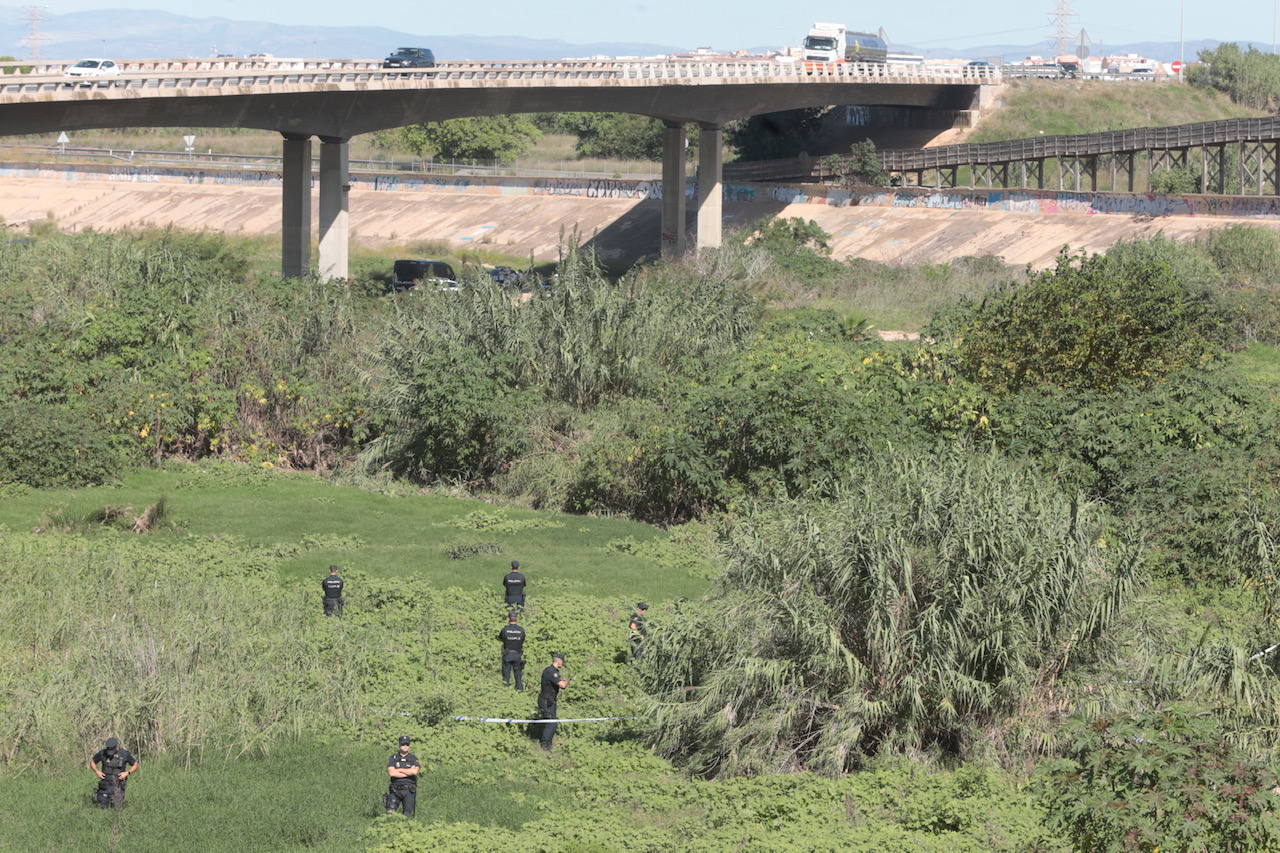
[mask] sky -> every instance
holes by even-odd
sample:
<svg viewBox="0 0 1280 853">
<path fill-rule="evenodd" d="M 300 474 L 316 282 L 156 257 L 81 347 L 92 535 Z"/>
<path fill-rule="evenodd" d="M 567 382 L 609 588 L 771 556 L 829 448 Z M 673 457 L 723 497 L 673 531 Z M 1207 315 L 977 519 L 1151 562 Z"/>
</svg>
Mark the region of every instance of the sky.
<svg viewBox="0 0 1280 853">
<path fill-rule="evenodd" d="M 923 0 L 886 4 L 855 4 L 830 0 L 530 0 L 484 0 L 480 2 L 405 0 L 274 0 L 220 0 L 216 5 L 204 0 L 30 0 L 45 5 L 49 13 L 122 8 L 162 10 L 193 17 L 217 17 L 288 24 L 383 26 L 412 34 L 515 36 L 558 39 L 575 43 L 614 41 L 641 42 L 688 47 L 707 45 L 721 49 L 798 44 L 813 21 L 839 22 L 859 31 L 884 27 L 893 42 L 926 48 L 1035 43 L 1053 35 L 1048 13 L 1057 0 L 987 0 L 979 5 L 949 0 Z M 1096 44 L 1178 40 L 1179 3 L 1184 3 L 1186 40 L 1213 39 L 1271 45 L 1277 0 L 1069 0 L 1082 25 Z"/>
</svg>

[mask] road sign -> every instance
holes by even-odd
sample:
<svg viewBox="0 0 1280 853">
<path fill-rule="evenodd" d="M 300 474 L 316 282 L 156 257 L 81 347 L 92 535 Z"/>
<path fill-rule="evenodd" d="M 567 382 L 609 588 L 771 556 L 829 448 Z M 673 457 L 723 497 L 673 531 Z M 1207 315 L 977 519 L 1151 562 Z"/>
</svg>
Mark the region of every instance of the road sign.
<svg viewBox="0 0 1280 853">
<path fill-rule="evenodd" d="M 192 135 L 184 135 L 183 138 L 187 153 L 193 151 L 196 136 Z"/>
<path fill-rule="evenodd" d="M 1183 68 L 1183 62 L 1176 60 L 1170 64 L 1171 71 L 1175 74 L 1180 74 Z"/>
<path fill-rule="evenodd" d="M 66 144 L 70 141 L 67 133 L 64 131 L 58 135 L 57 142 L 62 145 Z"/>
</svg>

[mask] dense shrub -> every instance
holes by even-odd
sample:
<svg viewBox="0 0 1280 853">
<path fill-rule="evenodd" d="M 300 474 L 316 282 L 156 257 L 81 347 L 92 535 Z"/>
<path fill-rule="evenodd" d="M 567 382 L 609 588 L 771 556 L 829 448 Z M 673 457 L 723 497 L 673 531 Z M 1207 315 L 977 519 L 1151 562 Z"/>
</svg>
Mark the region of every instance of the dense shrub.
<svg viewBox="0 0 1280 853">
<path fill-rule="evenodd" d="M 1272 344 L 1280 343 L 1280 237 L 1275 232 L 1255 226 L 1235 225 L 1210 231 L 1197 241 L 1223 273 L 1225 289 L 1222 297 L 1229 316 L 1241 339 Z"/>
<path fill-rule="evenodd" d="M 1216 89 L 1227 94 L 1234 102 L 1257 109 L 1272 110 L 1280 98 L 1280 59 L 1276 55 L 1251 46 L 1243 52 L 1237 43 L 1223 43 L 1212 49 L 1201 50 L 1198 55 L 1200 62 L 1188 68 L 1188 80 L 1192 85 Z"/>
<path fill-rule="evenodd" d="M 578 132 L 578 141 L 575 147 L 576 154 L 583 158 L 608 158 L 657 161 L 662 159 L 663 145 L 663 124 L 660 120 L 645 116 L 629 114 L 598 114 L 594 121 L 584 123 Z"/>
<path fill-rule="evenodd" d="M 376 404 L 387 416 L 387 434 L 368 445 L 363 454 L 366 465 L 375 468 L 385 465 L 393 474 L 420 482 L 486 480 L 524 449 L 523 415 L 531 396 L 512 387 L 512 369 L 501 361 L 485 363 L 475 351 L 465 346 L 425 350 L 418 358 L 390 366 L 399 374 L 383 386 L 389 393 Z"/>
<path fill-rule="evenodd" d="M 1015 391 L 1044 384 L 1103 391 L 1128 383 L 1147 386 L 1161 382 L 1169 373 L 1202 364 L 1220 350 L 1228 338 L 1227 318 L 1208 279 L 1217 272 L 1199 253 L 1163 239 L 1120 246 L 1105 256 L 1077 257 L 1061 256 L 1054 269 L 1035 275 L 1026 285 L 1005 288 L 935 325 L 934 334 L 950 332 L 963 373 L 997 391 Z"/>
<path fill-rule="evenodd" d="M 0 404 L 0 482 L 15 482 L 37 487 L 62 487 L 101 484 L 114 479 L 120 472 L 123 460 L 120 453 L 112 446 L 107 433 L 91 416 L 84 406 L 54 405 L 28 400 L 11 400 Z"/>
<path fill-rule="evenodd" d="M 511 162 L 528 151 L 542 134 L 527 117 L 519 115 L 499 115 L 457 118 L 439 122 L 406 126 L 399 130 L 400 142 L 416 155 L 452 159 L 496 160 L 505 163 Z"/>
<path fill-rule="evenodd" d="M 1149 181 L 1149 188 L 1152 193 L 1167 195 L 1175 195 L 1196 194 L 1204 191 L 1202 185 L 1203 175 L 1196 170 L 1188 166 L 1179 166 L 1156 169 L 1152 171 Z"/>
<path fill-rule="evenodd" d="M 1069 728 L 1071 758 L 1046 767 L 1044 803 L 1055 828 L 1072 841 L 1074 849 L 1083 853 L 1119 853 L 1123 851 L 1256 851 L 1280 847 L 1280 802 L 1271 790 L 1278 780 L 1269 768 L 1229 745 L 1212 719 L 1176 710 L 1161 710 L 1126 719 L 1102 719 L 1092 723 L 1074 722 Z"/>
<path fill-rule="evenodd" d="M 843 265 L 831 258 L 830 235 L 813 221 L 796 218 L 773 219 L 769 220 L 755 232 L 735 232 L 730 239 L 747 241 L 765 251 L 776 267 L 802 281 L 810 288 L 820 288 L 843 272 Z"/>
<path fill-rule="evenodd" d="M 786 503 L 749 514 L 730 532 L 725 572 L 706 601 L 680 607 L 650 639 L 640 669 L 656 715 L 655 745 L 659 752 L 700 774 L 718 776 L 807 767 L 832 774 L 850 770 L 877 753 L 934 751 L 971 755 L 985 726 L 996 728 L 1038 689 L 1051 689 L 1054 677 L 1083 655 L 1125 605 L 1137 552 L 1128 542 L 1106 534 L 1106 514 L 1097 506 L 1061 493 L 1051 479 L 995 456 L 893 455 L 857 468 L 831 501 Z"/>
<path fill-rule="evenodd" d="M 471 347 L 487 362 L 503 360 L 512 367 L 514 382 L 579 407 L 589 407 L 611 397 L 642 393 L 668 381 L 670 372 L 705 363 L 738 346 L 755 331 L 759 310 L 754 300 L 742 287 L 722 276 L 693 281 L 656 275 L 631 278 L 616 284 L 608 280 L 589 256 L 573 252 L 562 262 L 553 292 L 522 304 L 503 288 L 484 282 L 473 283 L 456 294 L 409 294 L 399 305 L 399 314 L 379 360 L 383 363 L 411 362 L 420 353 L 445 344 Z"/>
<path fill-rule="evenodd" d="M 1122 515 L 1141 518 L 1150 544 L 1149 556 L 1160 570 L 1190 579 L 1232 582 L 1248 575 L 1247 557 L 1231 551 L 1224 532 L 1242 512 L 1251 508 L 1269 515 L 1280 511 L 1276 498 L 1277 414 L 1258 390 L 1226 369 L 1191 368 L 1169 376 L 1168 381 L 1149 389 L 1102 393 L 1045 387 L 987 400 L 990 430 L 973 437 L 990 438 L 1008 454 L 1034 456 L 1056 471 L 1060 482 L 1106 502 Z"/>
<path fill-rule="evenodd" d="M 327 467 L 366 432 L 369 419 L 356 391 L 356 357 L 362 316 L 376 316 L 377 306 L 355 286 L 308 281 L 284 283 L 273 277 L 245 277 L 249 261 L 226 238 L 166 231 L 127 235 L 56 235 L 31 242 L 0 244 L 0 358 L 8 368 L 0 374 L 0 391 L 12 397 L 86 407 L 119 443 L 148 458 L 224 454 L 300 467 Z"/>
<path fill-rule="evenodd" d="M 584 449 L 582 464 L 568 504 L 575 511 L 609 508 L 661 523 L 683 520 L 716 508 L 739 507 L 759 496 L 783 497 L 825 492 L 849 464 L 891 444 L 928 443 L 931 439 L 923 409 L 936 408 L 940 400 L 913 399 L 919 389 L 900 362 L 875 349 L 798 332 L 786 337 L 763 337 L 700 382 L 687 388 L 667 407 L 656 407 L 615 434 L 601 435 Z"/>
</svg>

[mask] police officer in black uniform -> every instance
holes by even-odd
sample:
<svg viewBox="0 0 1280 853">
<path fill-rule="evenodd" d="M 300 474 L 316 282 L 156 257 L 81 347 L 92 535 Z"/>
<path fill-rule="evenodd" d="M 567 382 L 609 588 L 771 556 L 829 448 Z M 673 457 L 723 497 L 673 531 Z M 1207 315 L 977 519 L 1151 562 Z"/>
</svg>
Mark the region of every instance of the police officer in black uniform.
<svg viewBox="0 0 1280 853">
<path fill-rule="evenodd" d="M 631 655 L 633 659 L 639 659 L 642 654 L 642 647 L 647 634 L 646 618 L 648 606 L 645 602 L 637 602 L 636 609 L 632 614 L 629 621 Z"/>
<path fill-rule="evenodd" d="M 121 747 L 118 738 L 110 737 L 105 740 L 104 748 L 95 753 L 89 760 L 88 766 L 98 778 L 98 786 L 94 796 L 94 803 L 103 808 L 121 808 L 124 803 L 127 777 L 138 770 L 139 763 L 129 752 Z"/>
<path fill-rule="evenodd" d="M 544 669 L 541 676 L 541 685 L 537 703 L 538 718 L 542 720 L 556 720 L 558 713 L 558 696 L 561 690 L 568 686 L 568 680 L 560 671 L 564 663 L 564 656 L 558 652 L 552 652 L 552 665 Z M 540 743 L 543 749 L 550 752 L 554 735 L 559 724 L 555 722 L 541 723 Z"/>
<path fill-rule="evenodd" d="M 329 575 L 322 580 L 322 585 L 324 592 L 323 602 L 324 606 L 324 612 L 325 616 L 341 615 L 345 602 L 342 594 L 345 581 L 338 575 L 339 567 L 332 564 L 329 568 Z"/>
<path fill-rule="evenodd" d="M 511 564 L 511 571 L 504 576 L 503 581 L 505 592 L 505 599 L 507 607 L 522 607 L 525 602 L 525 594 L 526 578 L 521 571 L 519 561 L 513 560 Z"/>
<path fill-rule="evenodd" d="M 508 614 L 508 624 L 498 632 L 497 639 L 502 643 L 501 670 L 504 686 L 509 686 L 514 674 L 515 690 L 523 692 L 523 671 L 524 667 L 523 646 L 525 639 L 525 631 L 517 622 L 518 613 L 511 610 Z"/>
<path fill-rule="evenodd" d="M 398 738 L 399 749 L 388 759 L 387 772 L 390 780 L 388 793 L 385 797 L 385 806 L 388 814 L 400 809 L 406 818 L 414 817 L 416 802 L 416 790 L 420 767 L 419 761 L 409 750 L 411 739 L 405 735 Z"/>
</svg>

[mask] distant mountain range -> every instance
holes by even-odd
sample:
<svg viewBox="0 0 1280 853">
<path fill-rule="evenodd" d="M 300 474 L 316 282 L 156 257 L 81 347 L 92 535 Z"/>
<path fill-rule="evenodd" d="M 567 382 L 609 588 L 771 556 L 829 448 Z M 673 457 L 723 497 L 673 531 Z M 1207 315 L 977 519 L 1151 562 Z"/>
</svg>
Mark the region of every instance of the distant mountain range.
<svg viewBox="0 0 1280 853">
<path fill-rule="evenodd" d="M 1021 59 L 1031 55 L 1054 56 L 1057 52 L 1054 41 L 1047 40 L 1033 45 L 998 45 L 956 49 L 951 48 L 916 50 L 906 45 L 902 46 L 894 45 L 892 49 L 912 53 L 921 53 L 928 58 L 959 58 L 1009 61 Z M 1179 59 L 1180 45 L 1176 42 L 1141 42 L 1125 44 L 1094 44 L 1090 51 L 1090 56 L 1120 55 L 1132 53 L 1163 62 Z M 1186 61 L 1195 61 L 1200 50 L 1216 48 L 1222 42 L 1215 40 L 1187 41 L 1184 48 Z"/>
<path fill-rule="evenodd" d="M 283 57 L 344 58 L 380 58 L 398 46 L 429 46 L 441 60 L 551 59 L 592 56 L 648 56 L 687 51 L 690 47 L 628 42 L 571 43 L 559 40 L 501 36 L 415 34 L 383 27 L 346 27 L 291 25 L 233 20 L 219 17 L 197 18 L 158 11 L 118 9 L 49 14 L 41 25 L 40 56 L 47 59 L 74 59 L 89 56 L 122 57 L 204 57 L 216 54 L 246 55 L 261 52 Z M 958 49 L 938 47 L 919 52 L 908 45 L 894 45 L 895 50 L 925 54 L 928 58 L 1019 59 L 1029 55 L 1051 55 L 1055 52 L 1050 41 L 1032 45 L 998 45 Z M 23 7 L 0 6 L 0 53 L 28 59 L 33 51 L 23 39 L 29 32 Z M 1136 53 L 1167 62 L 1178 57 L 1178 43 L 1140 43 L 1096 46 L 1094 54 Z M 1202 40 L 1186 43 L 1186 59 L 1193 60 L 1198 50 L 1217 46 L 1218 41 Z M 720 49 L 734 49 L 735 45 L 716 45 Z"/>
<path fill-rule="evenodd" d="M 683 50 L 675 46 L 624 42 L 573 44 L 559 40 L 501 36 L 488 36 L 415 34 L 382 27 L 343 27 L 292 25 L 232 20 L 218 17 L 196 18 L 158 11 L 115 9 L 47 15 L 41 26 L 40 57 L 48 59 L 74 59 L 82 57 L 157 58 L 205 57 L 217 54 L 245 55 L 262 52 L 282 57 L 347 58 L 381 58 L 399 46 L 431 47 L 438 59 L 461 60 L 551 59 L 600 55 L 655 55 Z M 28 59 L 32 52 L 23 39 L 29 32 L 22 7 L 0 6 L 0 53 Z"/>
</svg>

